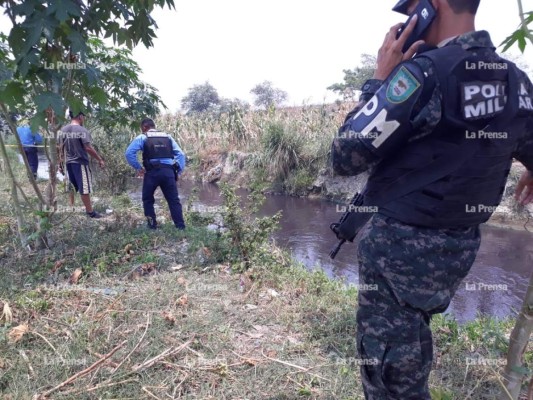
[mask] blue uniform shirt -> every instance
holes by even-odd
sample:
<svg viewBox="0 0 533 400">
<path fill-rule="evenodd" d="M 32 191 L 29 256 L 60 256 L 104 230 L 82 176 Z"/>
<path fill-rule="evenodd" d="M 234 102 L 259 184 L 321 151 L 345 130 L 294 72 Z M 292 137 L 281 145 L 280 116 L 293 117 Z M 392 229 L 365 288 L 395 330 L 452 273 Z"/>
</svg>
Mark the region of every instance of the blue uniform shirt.
<svg viewBox="0 0 533 400">
<path fill-rule="evenodd" d="M 20 139 L 23 146 L 33 146 L 36 144 L 41 144 L 42 142 L 42 138 L 40 134 L 38 133 L 33 133 L 28 125 L 24 125 L 17 128 L 17 133 Z"/>
<path fill-rule="evenodd" d="M 135 169 L 138 170 L 142 169 L 142 166 L 137 159 L 137 152 L 143 152 L 144 144 L 147 138 L 145 134 L 141 134 L 134 139 L 128 147 L 125 152 L 125 156 L 128 163 L 131 166 Z M 171 139 L 174 156 L 174 158 L 165 158 L 157 159 L 160 163 L 170 165 L 177 163 L 180 168 L 180 174 L 184 171 L 185 167 L 185 154 L 173 138 L 169 134 L 169 138 Z M 152 131 L 157 132 L 153 129 L 148 132 Z"/>
</svg>

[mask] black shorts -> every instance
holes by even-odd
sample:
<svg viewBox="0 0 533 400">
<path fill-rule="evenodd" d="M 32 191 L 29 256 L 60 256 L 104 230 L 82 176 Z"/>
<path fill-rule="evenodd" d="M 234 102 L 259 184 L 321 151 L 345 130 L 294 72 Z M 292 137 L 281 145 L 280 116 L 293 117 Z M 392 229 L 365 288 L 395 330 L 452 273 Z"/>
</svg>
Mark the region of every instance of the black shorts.
<svg viewBox="0 0 533 400">
<path fill-rule="evenodd" d="M 78 192 L 83 195 L 92 193 L 92 175 L 89 166 L 77 163 L 67 163 L 67 171 L 69 180 L 76 192 Z"/>
</svg>

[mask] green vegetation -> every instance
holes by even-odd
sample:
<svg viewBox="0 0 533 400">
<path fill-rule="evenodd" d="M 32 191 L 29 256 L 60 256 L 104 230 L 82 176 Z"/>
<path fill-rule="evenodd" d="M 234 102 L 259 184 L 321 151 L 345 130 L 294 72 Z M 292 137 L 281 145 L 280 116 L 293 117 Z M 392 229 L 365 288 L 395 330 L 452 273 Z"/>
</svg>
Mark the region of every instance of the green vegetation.
<svg viewBox="0 0 533 400">
<path fill-rule="evenodd" d="M 217 165 L 237 165 L 234 177 L 225 175 L 221 179 L 228 181 L 246 182 L 248 186 L 264 189 L 276 187 L 287 193 L 301 195 L 309 193 L 309 189 L 321 170 L 326 168 L 332 138 L 352 105 L 345 104 L 341 106 L 326 105 L 252 111 L 237 107 L 228 112 L 217 115 L 210 113 L 199 113 L 190 115 L 166 114 L 157 119 L 158 128 L 172 134 L 180 144 L 190 160 L 189 165 L 196 174 L 202 175 Z"/>
<path fill-rule="evenodd" d="M 321 272 L 310 272 L 292 263 L 287 255 L 272 247 L 268 263 L 257 262 L 240 276 L 222 261 L 229 249 L 211 247 L 216 238 L 200 227 L 182 234 L 169 229 L 147 234 L 121 226 L 113 235 L 125 239 L 113 244 L 107 230 L 100 234 L 98 250 L 106 255 L 91 259 L 84 250 L 68 249 L 62 254 L 64 262 L 59 271 L 57 286 L 38 284 L 0 296 L 3 303 L 8 303 L 14 319 L 0 328 L 0 390 L 4 399 L 28 398 L 51 389 L 92 365 L 118 346 L 118 351 L 101 365 L 52 393 L 54 399 L 89 399 L 93 396 L 112 398 L 146 398 L 147 391 L 163 399 L 165 394 L 192 399 L 220 398 L 221 393 L 232 398 L 284 399 L 363 399 L 354 345 L 357 291 L 327 277 Z M 498 375 L 507 343 L 494 338 L 506 338 L 512 325 L 509 321 L 477 320 L 462 327 L 449 318 L 437 317 L 433 323 L 437 350 L 431 382 L 434 399 L 492 399 L 498 388 Z M 11 273 L 25 276 L 25 283 L 41 281 L 59 260 L 57 254 L 49 256 L 47 265 L 34 256 L 27 262 L 10 264 Z M 77 285 L 69 285 L 64 281 L 79 264 L 86 267 Z M 94 227 L 85 225 L 78 228 L 87 238 L 87 247 L 98 244 L 90 233 Z M 209 261 L 198 264 L 198 249 L 214 251 Z M 494 365 L 474 365 L 474 359 L 494 361 Z M 156 266 L 145 268 L 147 259 Z M 146 362 L 155 358 L 154 365 Z"/>
<path fill-rule="evenodd" d="M 356 92 L 360 90 L 365 82 L 373 77 L 374 72 L 376 68 L 377 62 L 376 56 L 368 54 L 361 54 L 361 65 L 352 70 L 348 69 L 343 70 L 344 75 L 343 82 L 334 84 L 328 87 L 328 89 L 342 96 L 345 101 L 347 100 L 354 101 L 356 100 Z"/>
<path fill-rule="evenodd" d="M 97 222 L 76 214 L 54 215 L 49 236 L 54 245 L 49 249 L 26 253 L 15 242 L 3 241 L 0 258 L 4 274 L 0 284 L 0 392 L 3 399 L 28 398 L 51 391 L 49 398 L 60 399 L 183 397 L 188 399 L 229 398 L 273 399 L 363 399 L 355 348 L 357 289 L 341 281 L 329 279 L 322 271 L 308 271 L 271 243 L 269 237 L 279 217 L 255 218 L 253 212 L 262 197 L 256 194 L 244 200 L 248 206 L 243 207 L 231 187 L 224 185 L 223 230 L 210 230 L 205 226 L 213 221 L 213 216 L 195 211 L 185 211 L 189 227 L 183 232 L 164 222 L 161 230 L 149 231 L 145 228 L 140 205 L 125 195 L 111 197 L 100 196 L 99 209 L 113 208 L 113 214 Z M 430 383 L 434 399 L 493 399 L 498 390 L 512 322 L 481 318 L 462 326 L 448 317 L 438 316 L 432 322 L 435 335 L 435 364 Z M 2 218 L 0 234 L 13 237 L 13 217 Z M 531 345 L 526 354 L 526 368 L 533 368 Z M 84 370 L 83 374 L 58 389 L 60 384 Z M 171 219 L 164 208 L 160 220 Z M 8 195 L 0 189 L 0 201 Z M 115 353 L 103 360 L 115 348 Z"/>
</svg>

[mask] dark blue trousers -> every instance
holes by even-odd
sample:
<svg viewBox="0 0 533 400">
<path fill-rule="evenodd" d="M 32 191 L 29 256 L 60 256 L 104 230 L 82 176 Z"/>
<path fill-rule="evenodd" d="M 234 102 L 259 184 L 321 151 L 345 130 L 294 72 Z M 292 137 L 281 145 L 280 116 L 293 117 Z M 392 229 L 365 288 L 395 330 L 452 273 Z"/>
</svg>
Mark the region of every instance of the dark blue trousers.
<svg viewBox="0 0 533 400">
<path fill-rule="evenodd" d="M 143 184 L 142 198 L 145 216 L 149 219 L 149 222 L 154 228 L 157 224 L 154 206 L 155 201 L 154 196 L 155 191 L 159 186 L 169 206 L 170 213 L 174 223 L 177 228 L 185 228 L 182 209 L 178 193 L 175 175 L 172 168 L 160 167 L 146 172 L 144 177 Z"/>
<path fill-rule="evenodd" d="M 24 147 L 24 151 L 28 160 L 29 165 L 34 176 L 38 175 L 37 174 L 38 166 L 38 157 L 37 148 L 35 147 Z"/>
</svg>

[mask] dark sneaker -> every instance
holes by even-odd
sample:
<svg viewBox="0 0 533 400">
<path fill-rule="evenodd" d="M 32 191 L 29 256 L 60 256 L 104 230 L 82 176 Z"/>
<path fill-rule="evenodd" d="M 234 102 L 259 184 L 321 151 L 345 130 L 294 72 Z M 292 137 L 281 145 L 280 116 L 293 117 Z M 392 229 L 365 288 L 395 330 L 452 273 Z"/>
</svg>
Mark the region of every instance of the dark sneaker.
<svg viewBox="0 0 533 400">
<path fill-rule="evenodd" d="M 98 218 L 102 218 L 103 216 L 97 212 L 93 210 L 91 213 L 86 213 L 88 217 L 98 219 Z"/>
<path fill-rule="evenodd" d="M 179 230 L 185 230 L 185 226 L 183 225 L 175 225 L 175 227 Z"/>
</svg>

